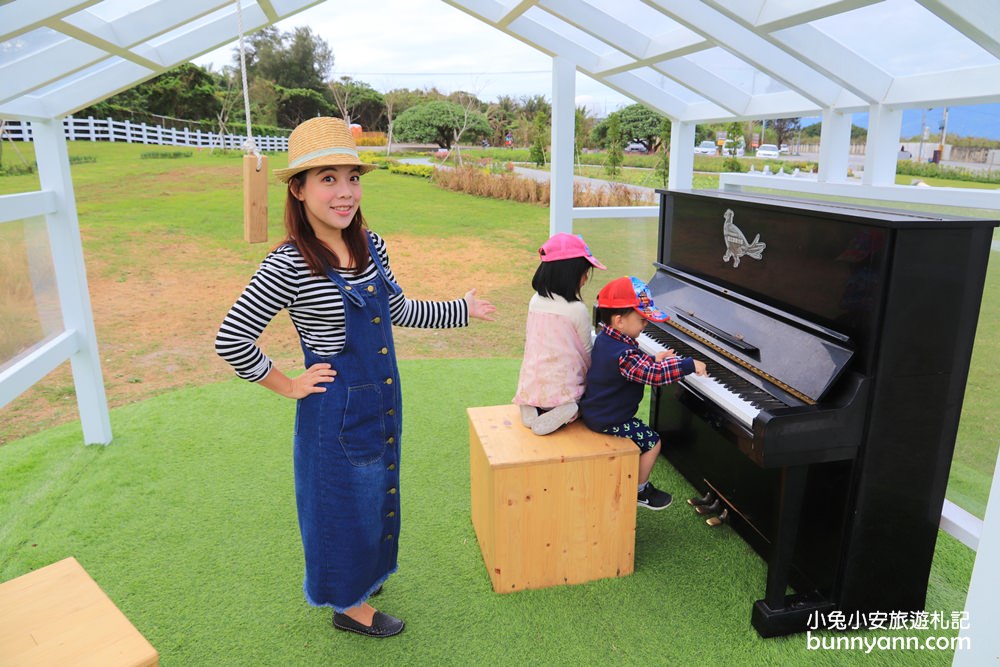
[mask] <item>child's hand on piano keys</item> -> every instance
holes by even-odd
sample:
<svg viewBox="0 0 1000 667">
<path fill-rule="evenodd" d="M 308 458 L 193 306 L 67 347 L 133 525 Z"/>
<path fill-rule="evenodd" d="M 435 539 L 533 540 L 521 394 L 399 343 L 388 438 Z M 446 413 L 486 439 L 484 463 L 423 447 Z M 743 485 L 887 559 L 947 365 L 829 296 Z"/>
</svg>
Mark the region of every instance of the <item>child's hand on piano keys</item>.
<svg viewBox="0 0 1000 667">
<path fill-rule="evenodd" d="M 657 362 L 663 361 L 665 359 L 675 357 L 677 356 L 673 348 L 668 348 L 667 350 L 661 351 L 656 353 L 655 358 Z"/>
<path fill-rule="evenodd" d="M 701 376 L 707 376 L 707 367 L 705 363 L 699 360 L 694 360 L 695 370 L 695 374 Z"/>
</svg>

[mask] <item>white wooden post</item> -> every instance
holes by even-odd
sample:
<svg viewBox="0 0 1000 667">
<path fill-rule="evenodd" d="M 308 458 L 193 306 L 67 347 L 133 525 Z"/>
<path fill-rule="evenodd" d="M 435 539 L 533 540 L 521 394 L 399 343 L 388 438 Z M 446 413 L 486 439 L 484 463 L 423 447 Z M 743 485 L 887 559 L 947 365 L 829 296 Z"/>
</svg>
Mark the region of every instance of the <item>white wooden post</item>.
<svg viewBox="0 0 1000 667">
<path fill-rule="evenodd" d="M 879 104 L 870 106 L 865 160 L 862 181 L 864 185 L 894 185 L 900 142 L 902 115 L 902 109 L 890 109 Z"/>
<path fill-rule="evenodd" d="M 566 58 L 557 56 L 553 58 L 552 71 L 552 93 L 551 162 L 550 185 L 550 235 L 561 232 L 571 233 L 573 226 L 572 212 L 573 206 L 573 176 L 575 133 L 575 83 L 576 69 L 574 63 Z"/>
<path fill-rule="evenodd" d="M 848 160 L 850 145 L 851 115 L 838 112 L 827 109 L 823 111 L 820 146 L 818 181 L 828 183 L 842 183 L 847 181 Z"/>
<path fill-rule="evenodd" d="M 969 627 L 959 630 L 959 641 L 969 641 L 967 650 L 960 644 L 956 649 L 953 660 L 953 667 L 976 667 L 980 665 L 1000 665 L 1000 635 L 997 631 L 997 619 L 1000 614 L 1000 603 L 997 599 L 996 591 L 1000 590 L 1000 459 L 995 464 L 994 474 L 973 570 L 969 585 L 965 608 Z"/>
<path fill-rule="evenodd" d="M 696 124 L 692 122 L 672 121 L 671 126 L 670 153 L 669 160 L 668 189 L 674 190 L 679 189 L 690 189 L 693 185 L 693 178 L 694 148 Z"/>
<path fill-rule="evenodd" d="M 85 443 L 109 444 L 112 438 L 109 416 L 88 289 L 67 148 L 61 120 L 50 119 L 33 122 L 36 156 L 41 189 L 53 192 L 58 202 L 55 211 L 46 215 L 54 269 L 64 325 L 67 331 L 76 335 L 76 350 L 70 357 L 78 405 Z"/>
</svg>

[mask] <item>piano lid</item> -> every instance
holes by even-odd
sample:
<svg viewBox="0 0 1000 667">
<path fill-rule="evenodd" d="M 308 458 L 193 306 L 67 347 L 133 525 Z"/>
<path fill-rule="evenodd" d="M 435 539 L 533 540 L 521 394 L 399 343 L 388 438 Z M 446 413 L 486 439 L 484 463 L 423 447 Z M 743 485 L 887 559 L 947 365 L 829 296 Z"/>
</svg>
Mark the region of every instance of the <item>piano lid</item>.
<svg viewBox="0 0 1000 667">
<path fill-rule="evenodd" d="M 670 316 L 672 322 L 659 325 L 669 331 L 671 325 L 675 325 L 714 347 L 741 365 L 766 378 L 775 380 L 801 394 L 810 402 L 819 402 L 843 371 L 853 355 L 850 339 L 843 335 L 763 303 L 758 302 L 671 267 L 657 264 L 658 270 L 648 283 L 655 305 Z"/>
</svg>

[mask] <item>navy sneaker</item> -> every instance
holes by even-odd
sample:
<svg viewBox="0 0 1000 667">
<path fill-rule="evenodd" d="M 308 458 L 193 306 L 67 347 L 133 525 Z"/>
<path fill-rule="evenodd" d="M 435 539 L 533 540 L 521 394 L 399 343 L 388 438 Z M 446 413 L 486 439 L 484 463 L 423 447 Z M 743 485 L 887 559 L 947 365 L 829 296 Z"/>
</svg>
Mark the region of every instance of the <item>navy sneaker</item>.
<svg viewBox="0 0 1000 667">
<path fill-rule="evenodd" d="M 656 511 L 667 508 L 672 502 L 672 497 L 669 493 L 656 489 L 650 481 L 646 486 L 644 490 L 638 493 L 637 500 L 637 505 Z"/>
</svg>

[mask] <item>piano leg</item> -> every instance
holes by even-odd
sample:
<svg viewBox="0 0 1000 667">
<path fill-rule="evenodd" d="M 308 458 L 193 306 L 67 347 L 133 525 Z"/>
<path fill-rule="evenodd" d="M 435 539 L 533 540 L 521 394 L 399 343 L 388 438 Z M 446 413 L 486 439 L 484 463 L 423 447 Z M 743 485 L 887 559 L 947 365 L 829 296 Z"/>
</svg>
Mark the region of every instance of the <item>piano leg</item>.
<svg viewBox="0 0 1000 667">
<path fill-rule="evenodd" d="M 782 469 L 777 528 L 772 540 L 772 549 L 769 556 L 765 599 L 754 602 L 751 623 L 763 638 L 805 631 L 810 615 L 815 612 L 825 613 L 835 608 L 832 603 L 816 593 L 807 592 L 786 597 L 786 591 L 800 524 L 808 470 L 808 465 L 786 467 Z"/>
</svg>

